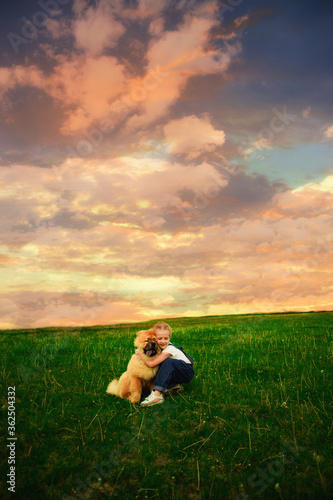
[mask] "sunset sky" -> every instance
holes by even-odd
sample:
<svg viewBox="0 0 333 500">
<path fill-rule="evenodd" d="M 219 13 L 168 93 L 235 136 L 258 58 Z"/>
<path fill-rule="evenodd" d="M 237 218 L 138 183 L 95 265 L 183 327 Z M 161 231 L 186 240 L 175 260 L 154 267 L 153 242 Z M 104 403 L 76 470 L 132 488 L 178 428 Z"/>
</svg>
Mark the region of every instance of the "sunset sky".
<svg viewBox="0 0 333 500">
<path fill-rule="evenodd" d="M 333 309 L 332 259 L 333 127 L 333 2 L 298 0 L 234 0 L 217 1 L 177 0 L 36 0 L 7 2 L 1 13 L 0 107 L 1 264 L 0 329 L 53 326 L 107 324 L 170 317 Z"/>
</svg>

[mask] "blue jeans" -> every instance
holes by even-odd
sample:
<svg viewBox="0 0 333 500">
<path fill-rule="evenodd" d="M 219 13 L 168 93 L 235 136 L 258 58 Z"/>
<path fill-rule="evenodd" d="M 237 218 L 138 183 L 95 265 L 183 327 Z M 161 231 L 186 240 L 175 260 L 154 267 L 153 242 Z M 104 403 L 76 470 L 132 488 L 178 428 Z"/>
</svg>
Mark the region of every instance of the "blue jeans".
<svg viewBox="0 0 333 500">
<path fill-rule="evenodd" d="M 177 360 L 168 358 L 162 362 L 157 373 L 155 382 L 154 389 L 164 393 L 166 389 L 172 385 L 180 383 L 187 383 L 191 381 L 194 375 L 194 370 L 192 365 L 181 360 Z"/>
</svg>

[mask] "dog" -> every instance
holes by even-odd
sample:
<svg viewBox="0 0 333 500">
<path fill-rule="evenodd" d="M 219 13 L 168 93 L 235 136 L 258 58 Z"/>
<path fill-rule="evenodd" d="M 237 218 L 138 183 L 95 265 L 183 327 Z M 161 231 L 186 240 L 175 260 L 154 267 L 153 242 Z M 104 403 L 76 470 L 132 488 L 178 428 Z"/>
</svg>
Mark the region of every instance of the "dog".
<svg viewBox="0 0 333 500">
<path fill-rule="evenodd" d="M 159 366 L 149 368 L 138 355 L 134 354 L 131 358 L 127 367 L 127 371 L 122 374 L 119 380 L 115 379 L 110 382 L 107 388 L 107 393 L 126 399 L 133 403 L 139 403 L 143 392 L 151 392 L 154 386 L 155 379 Z M 152 329 L 147 330 L 138 331 L 134 344 L 137 348 L 141 349 L 144 355 L 149 359 L 153 359 L 162 352 L 156 341 L 156 336 Z"/>
</svg>

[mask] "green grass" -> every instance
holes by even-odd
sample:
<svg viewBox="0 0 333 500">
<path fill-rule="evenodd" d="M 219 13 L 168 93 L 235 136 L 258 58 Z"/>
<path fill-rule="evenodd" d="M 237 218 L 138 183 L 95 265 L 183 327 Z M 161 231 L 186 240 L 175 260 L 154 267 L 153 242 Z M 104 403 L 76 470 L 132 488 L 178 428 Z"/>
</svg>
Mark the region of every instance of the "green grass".
<svg viewBox="0 0 333 500">
<path fill-rule="evenodd" d="M 105 393 L 108 382 L 123 372 L 132 353 L 135 332 L 153 324 L 149 323 L 97 327 L 1 331 L 1 381 L 2 433 L 0 498 L 41 499 L 89 498 L 93 499 L 244 499 L 318 499 L 333 498 L 332 355 L 332 313 L 311 313 L 206 317 L 168 320 L 172 327 L 174 344 L 183 346 L 195 359 L 195 377 L 183 392 L 168 398 L 163 405 L 143 408 Z M 16 496 L 7 491 L 6 477 L 8 473 L 7 422 L 7 386 L 16 386 Z"/>
</svg>

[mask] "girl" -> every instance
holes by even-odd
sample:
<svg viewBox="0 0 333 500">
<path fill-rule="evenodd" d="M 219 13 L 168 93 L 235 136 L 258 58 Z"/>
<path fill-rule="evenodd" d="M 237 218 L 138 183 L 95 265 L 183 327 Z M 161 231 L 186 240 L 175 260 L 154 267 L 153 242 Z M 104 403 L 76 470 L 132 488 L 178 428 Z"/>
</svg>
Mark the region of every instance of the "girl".
<svg viewBox="0 0 333 500">
<path fill-rule="evenodd" d="M 185 353 L 170 343 L 171 331 L 171 327 L 165 323 L 158 323 L 153 328 L 158 344 L 162 348 L 162 353 L 153 360 L 148 360 L 144 359 L 141 352 L 137 348 L 136 353 L 150 368 L 160 365 L 156 378 L 154 387 L 151 393 L 141 404 L 141 406 L 148 406 L 163 403 L 165 391 L 172 385 L 174 390 L 182 387 L 180 385 L 176 386 L 174 384 L 186 383 L 190 382 L 194 376 L 193 363 L 185 354 Z"/>
</svg>

